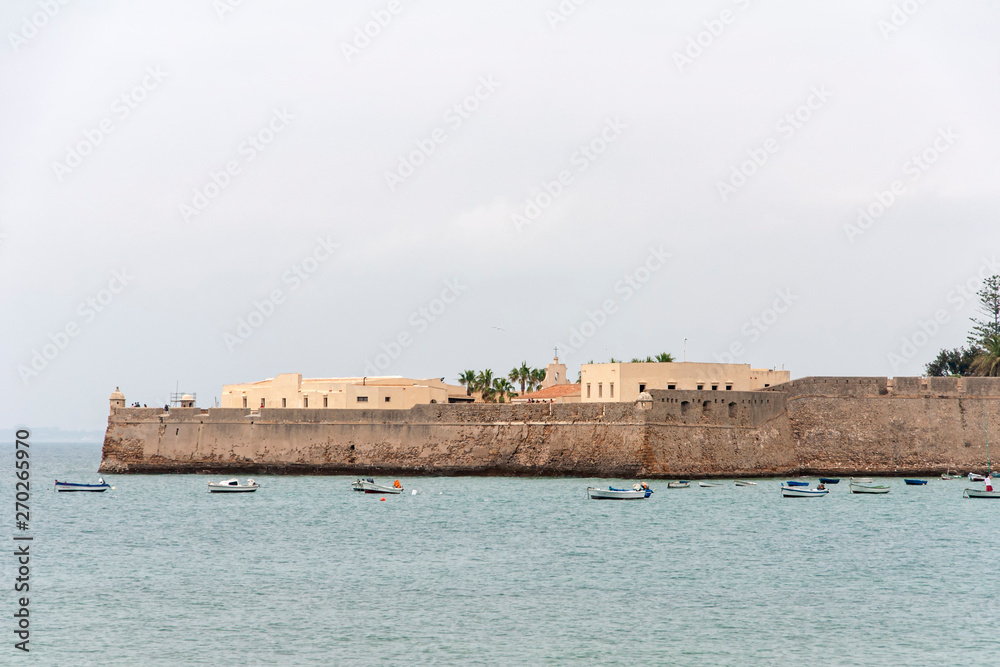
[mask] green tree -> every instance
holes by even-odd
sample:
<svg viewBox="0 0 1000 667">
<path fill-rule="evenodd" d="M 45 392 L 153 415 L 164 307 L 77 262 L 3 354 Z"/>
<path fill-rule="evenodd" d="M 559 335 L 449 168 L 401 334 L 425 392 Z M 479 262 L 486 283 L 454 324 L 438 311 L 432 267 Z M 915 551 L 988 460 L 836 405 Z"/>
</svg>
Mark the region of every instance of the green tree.
<svg viewBox="0 0 1000 667">
<path fill-rule="evenodd" d="M 472 370 L 465 370 L 460 374 L 458 379 L 460 384 L 465 387 L 468 395 L 470 395 L 476 381 L 476 372 Z"/>
<path fill-rule="evenodd" d="M 977 354 L 981 353 L 980 349 L 975 347 L 969 348 L 962 347 L 951 350 L 942 349 L 934 360 L 925 366 L 925 375 L 929 377 L 950 376 L 966 376 L 970 374 L 972 364 Z"/>
<path fill-rule="evenodd" d="M 977 310 L 983 319 L 970 318 L 973 323 L 973 327 L 968 336 L 967 342 L 973 347 L 988 348 L 987 340 L 993 337 L 1000 336 L 1000 275 L 994 275 L 985 279 L 983 286 L 977 293 L 980 300 Z"/>
<path fill-rule="evenodd" d="M 975 357 L 970 369 L 973 375 L 995 377 L 1000 376 L 1000 335 L 993 335 L 986 338 L 982 341 L 983 347 Z"/>
<path fill-rule="evenodd" d="M 674 359 L 670 353 L 662 352 L 655 356 L 655 360 L 658 362 L 665 363 L 673 363 Z"/>
<path fill-rule="evenodd" d="M 541 386 L 545 379 L 546 375 L 545 369 L 531 369 L 529 378 L 527 381 L 530 385 L 532 391 L 538 390 Z"/>
<path fill-rule="evenodd" d="M 505 398 L 517 394 L 514 391 L 514 387 L 508 379 L 500 377 L 498 378 L 494 378 L 491 388 L 493 394 L 500 403 L 504 402 Z"/>
<path fill-rule="evenodd" d="M 494 377 L 491 369 L 486 369 L 477 373 L 475 390 L 480 391 L 483 400 L 487 402 L 491 402 L 493 398 L 492 388 Z"/>
<path fill-rule="evenodd" d="M 527 364 L 526 361 L 522 361 L 522 364 L 518 367 L 514 368 L 508 375 L 508 379 L 513 383 L 519 383 L 520 387 L 520 393 L 525 393 L 526 387 L 530 385 L 532 370 Z"/>
</svg>

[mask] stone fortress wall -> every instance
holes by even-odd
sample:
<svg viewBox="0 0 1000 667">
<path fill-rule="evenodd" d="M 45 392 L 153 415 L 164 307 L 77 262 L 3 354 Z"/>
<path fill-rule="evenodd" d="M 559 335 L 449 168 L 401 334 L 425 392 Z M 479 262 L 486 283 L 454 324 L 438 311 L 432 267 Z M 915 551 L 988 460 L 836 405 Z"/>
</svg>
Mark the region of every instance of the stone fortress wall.
<svg viewBox="0 0 1000 667">
<path fill-rule="evenodd" d="M 101 472 L 160 472 L 348 474 L 476 474 L 659 477 L 757 476 L 808 473 L 920 474 L 985 468 L 986 420 L 1000 443 L 1000 378 L 959 378 L 809 377 L 759 391 L 699 391 L 653 390 L 651 403 L 617 403 L 418 405 L 408 410 L 188 408 L 112 408 L 104 445 Z"/>
</svg>

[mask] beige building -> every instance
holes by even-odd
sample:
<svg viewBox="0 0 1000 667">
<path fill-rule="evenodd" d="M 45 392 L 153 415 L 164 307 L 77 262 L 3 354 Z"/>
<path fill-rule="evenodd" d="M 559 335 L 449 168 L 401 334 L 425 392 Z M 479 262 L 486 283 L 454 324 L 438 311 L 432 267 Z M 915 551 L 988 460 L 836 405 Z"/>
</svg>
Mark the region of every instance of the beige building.
<svg viewBox="0 0 1000 667">
<path fill-rule="evenodd" d="M 659 363 L 653 362 L 584 364 L 581 368 L 581 402 L 634 402 L 640 393 L 652 389 L 743 391 L 757 390 L 790 381 L 790 372 L 783 370 L 752 369 L 749 364 L 728 364 L 687 362 Z"/>
<path fill-rule="evenodd" d="M 251 383 L 223 385 L 221 408 L 316 408 L 407 409 L 419 404 L 469 402 L 473 399 L 467 395 L 464 387 L 446 384 L 442 379 L 414 379 L 395 376 L 381 377 L 304 378 L 298 373 L 285 373 L 269 379 Z"/>
</svg>

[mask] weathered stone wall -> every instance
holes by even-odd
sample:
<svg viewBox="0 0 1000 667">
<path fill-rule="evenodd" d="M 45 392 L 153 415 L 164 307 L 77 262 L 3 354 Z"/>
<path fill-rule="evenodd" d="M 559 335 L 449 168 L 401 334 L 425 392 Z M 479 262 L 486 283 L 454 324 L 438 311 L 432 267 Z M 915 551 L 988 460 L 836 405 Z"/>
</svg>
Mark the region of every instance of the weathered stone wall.
<svg viewBox="0 0 1000 667">
<path fill-rule="evenodd" d="M 635 477 L 689 477 L 765 475 L 797 472 L 824 473 L 912 474 L 985 468 L 986 433 L 982 419 L 988 414 L 990 431 L 1000 443 L 1000 378 L 859 378 L 805 378 L 759 392 L 655 390 L 649 410 L 632 403 L 421 405 L 409 410 L 271 409 L 202 409 L 114 408 L 109 419 L 101 468 L 103 472 L 217 472 L 560 475 Z"/>
</svg>

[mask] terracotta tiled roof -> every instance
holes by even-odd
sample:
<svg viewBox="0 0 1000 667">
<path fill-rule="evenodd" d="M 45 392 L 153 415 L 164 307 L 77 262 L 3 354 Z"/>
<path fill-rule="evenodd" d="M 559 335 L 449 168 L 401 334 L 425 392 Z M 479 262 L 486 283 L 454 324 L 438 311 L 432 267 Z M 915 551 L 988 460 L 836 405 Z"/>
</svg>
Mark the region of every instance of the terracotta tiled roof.
<svg viewBox="0 0 1000 667">
<path fill-rule="evenodd" d="M 581 384 L 570 383 L 572 384 L 562 384 L 554 385 L 536 392 L 530 393 L 526 393 L 518 397 L 522 399 L 551 399 L 568 396 L 580 395 L 581 391 Z"/>
</svg>

